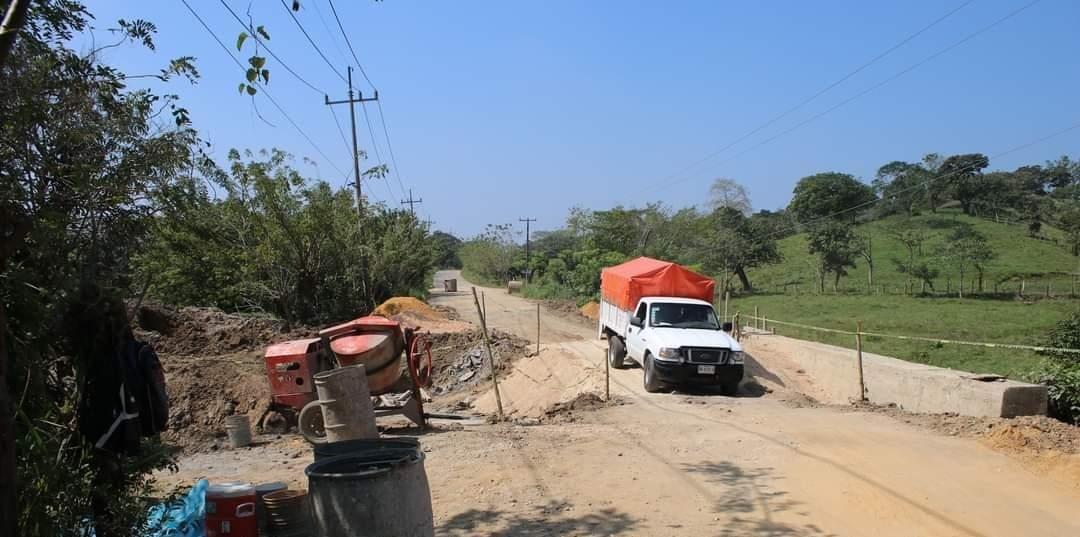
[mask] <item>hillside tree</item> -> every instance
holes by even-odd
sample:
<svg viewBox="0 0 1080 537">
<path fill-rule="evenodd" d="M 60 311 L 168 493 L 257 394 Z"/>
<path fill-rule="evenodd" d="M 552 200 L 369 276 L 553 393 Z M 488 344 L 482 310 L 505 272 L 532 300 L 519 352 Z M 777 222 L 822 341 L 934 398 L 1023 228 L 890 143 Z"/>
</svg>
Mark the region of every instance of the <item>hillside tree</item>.
<svg viewBox="0 0 1080 537">
<path fill-rule="evenodd" d="M 808 224 L 823 219 L 840 218 L 851 223 L 860 213 L 859 208 L 868 204 L 876 199 L 873 189 L 849 174 L 833 172 L 827 172 L 805 177 L 798 182 L 794 190 L 792 199 L 788 206 L 788 210 L 800 224 Z"/>
<path fill-rule="evenodd" d="M 848 274 L 848 269 L 856 267 L 856 258 L 859 254 L 858 238 L 850 225 L 836 221 L 829 221 L 815 226 L 809 231 L 808 242 L 808 248 L 810 253 L 817 256 L 819 280 L 819 292 L 825 293 L 825 278 L 830 274 L 834 276 L 833 285 L 834 292 L 838 291 L 840 279 Z"/>
<path fill-rule="evenodd" d="M 749 216 L 752 210 L 752 206 L 750 198 L 745 188 L 735 180 L 721 177 L 714 180 L 710 186 L 709 193 L 709 205 L 711 209 L 729 208 L 737 211 L 745 216 Z"/>
<path fill-rule="evenodd" d="M 948 235 L 942 249 L 942 257 L 953 262 L 959 276 L 958 297 L 963 299 L 965 276 L 966 270 L 970 267 L 978 272 L 978 290 L 982 291 L 986 264 L 995 257 L 995 253 L 983 235 L 970 226 L 959 226 Z"/>
<path fill-rule="evenodd" d="M 983 191 L 982 170 L 989 166 L 989 159 L 981 153 L 952 155 L 943 161 L 937 173 L 938 180 L 950 185 L 956 200 L 960 203 L 962 211 L 967 215 L 976 215 L 976 202 Z"/>
</svg>

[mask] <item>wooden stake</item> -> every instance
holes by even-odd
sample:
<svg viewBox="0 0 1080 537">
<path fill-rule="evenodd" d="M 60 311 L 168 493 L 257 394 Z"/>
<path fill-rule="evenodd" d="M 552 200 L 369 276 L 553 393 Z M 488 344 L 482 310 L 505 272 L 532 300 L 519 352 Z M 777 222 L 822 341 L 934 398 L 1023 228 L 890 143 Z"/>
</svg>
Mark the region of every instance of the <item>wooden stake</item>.
<svg viewBox="0 0 1080 537">
<path fill-rule="evenodd" d="M 486 322 L 486 318 L 474 286 L 472 290 L 474 298 L 474 302 L 480 316 L 480 320 L 483 337 L 491 368 L 491 377 L 497 405 L 498 419 L 502 420 L 504 416 L 500 393 L 497 380 L 496 367 L 488 333 Z"/>
<path fill-rule="evenodd" d="M 536 350 L 536 354 L 539 355 L 540 353 L 540 305 L 538 302 L 537 307 L 537 333 Z"/>
<path fill-rule="evenodd" d="M 758 328 L 760 323 L 759 320 L 760 319 L 759 314 L 759 310 L 758 306 L 754 306 L 754 328 L 756 329 Z"/>
<path fill-rule="evenodd" d="M 604 359 L 605 367 L 605 401 L 610 401 L 610 362 L 606 354 Z M 609 341 L 608 343 L 610 347 L 610 338 L 617 337 L 613 333 L 608 335 Z"/>
<path fill-rule="evenodd" d="M 728 308 L 730 295 L 730 291 L 725 291 L 723 311 L 723 315 L 722 322 L 726 322 L 729 321 L 728 314 Z"/>
<path fill-rule="evenodd" d="M 862 324 L 861 320 L 857 321 L 856 340 L 857 361 L 858 373 L 859 395 L 859 401 L 865 401 L 865 395 L 864 372 L 863 365 L 862 342 L 861 334 Z"/>
<path fill-rule="evenodd" d="M 481 314 L 484 319 L 486 319 L 486 297 L 483 291 L 481 291 L 481 306 L 482 304 Z M 475 292 L 475 287 L 474 289 L 474 294 Z"/>
</svg>

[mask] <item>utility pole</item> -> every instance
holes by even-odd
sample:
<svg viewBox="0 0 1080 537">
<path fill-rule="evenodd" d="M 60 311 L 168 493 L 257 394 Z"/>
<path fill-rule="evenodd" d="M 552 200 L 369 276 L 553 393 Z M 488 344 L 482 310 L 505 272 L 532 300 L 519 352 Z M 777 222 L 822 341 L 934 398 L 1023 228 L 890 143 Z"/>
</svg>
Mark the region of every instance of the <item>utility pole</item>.
<svg viewBox="0 0 1080 537">
<path fill-rule="evenodd" d="M 422 198 L 418 199 L 413 198 L 411 187 L 409 190 L 409 195 L 408 199 L 402 200 L 401 203 L 403 205 L 409 205 L 410 211 L 415 215 L 415 205 L 423 202 Z"/>
<path fill-rule="evenodd" d="M 530 223 L 538 219 L 533 218 L 519 218 L 519 221 L 526 223 L 526 243 L 525 247 L 526 259 L 526 265 L 525 269 L 526 283 L 529 283 L 531 274 L 531 270 L 529 262 L 530 260 Z"/>
<path fill-rule="evenodd" d="M 348 98 L 344 100 L 331 101 L 328 96 L 324 96 L 326 105 L 349 104 L 352 139 L 354 171 L 354 182 L 358 216 L 362 218 L 363 214 L 363 202 L 361 184 L 361 176 L 359 158 L 359 151 L 356 128 L 355 103 L 369 102 L 378 100 L 378 90 L 375 91 L 374 97 L 370 98 L 364 98 L 362 92 L 357 92 L 358 98 L 354 98 L 354 93 L 352 83 L 352 67 L 348 66 L 347 70 L 348 74 Z"/>
</svg>

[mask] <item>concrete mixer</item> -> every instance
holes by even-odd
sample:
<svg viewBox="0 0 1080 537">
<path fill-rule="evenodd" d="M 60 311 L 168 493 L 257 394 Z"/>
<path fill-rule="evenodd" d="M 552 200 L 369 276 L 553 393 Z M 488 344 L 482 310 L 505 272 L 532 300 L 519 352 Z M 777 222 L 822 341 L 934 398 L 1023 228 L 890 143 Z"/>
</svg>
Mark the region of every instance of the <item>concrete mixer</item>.
<svg viewBox="0 0 1080 537">
<path fill-rule="evenodd" d="M 361 364 L 365 366 L 369 393 L 374 396 L 395 392 L 410 392 L 403 405 L 377 407 L 376 415 L 402 414 L 421 426 L 425 425 L 420 389 L 429 385 L 432 372 L 430 342 L 411 328 L 405 328 L 398 322 L 379 316 L 367 316 L 321 330 L 318 337 L 284 342 L 269 346 L 264 357 L 272 398 L 271 410 L 261 422 L 265 431 L 282 431 L 295 424 L 308 441 L 319 443 L 325 439 L 322 411 L 317 399 L 313 378 L 315 374 L 334 368 Z M 408 379 L 401 378 L 406 371 Z"/>
</svg>

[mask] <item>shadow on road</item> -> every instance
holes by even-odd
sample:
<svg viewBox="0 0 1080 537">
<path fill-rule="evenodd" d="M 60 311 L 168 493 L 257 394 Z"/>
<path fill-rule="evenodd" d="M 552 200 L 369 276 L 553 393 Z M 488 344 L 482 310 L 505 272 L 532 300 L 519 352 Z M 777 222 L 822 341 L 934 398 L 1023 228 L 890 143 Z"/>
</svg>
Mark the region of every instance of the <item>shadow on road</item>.
<svg viewBox="0 0 1080 537">
<path fill-rule="evenodd" d="M 779 478 L 773 475 L 773 468 L 744 468 L 728 461 L 683 464 L 682 470 L 689 473 L 702 474 L 707 482 L 718 486 L 723 490 L 714 503 L 714 510 L 729 517 L 720 533 L 719 537 L 745 537 L 756 536 L 779 537 L 831 537 L 814 524 L 775 521 L 775 514 L 797 510 L 801 504 L 787 497 L 787 492 L 776 490 L 772 486 Z M 798 516 L 809 517 L 809 512 L 795 512 Z"/>
<path fill-rule="evenodd" d="M 608 508 L 577 516 L 562 516 L 573 509 L 573 504 L 563 501 L 550 501 L 544 505 L 533 507 L 531 511 L 523 513 L 512 513 L 497 509 L 472 509 L 453 516 L 436 528 L 436 535 L 443 537 L 450 537 L 480 535 L 503 536 L 527 536 L 602 535 L 613 535 L 634 529 L 638 522 L 628 514 L 614 509 Z"/>
</svg>

